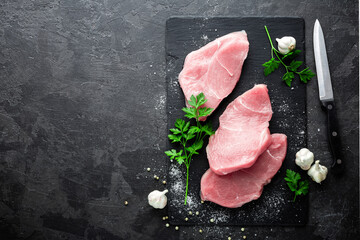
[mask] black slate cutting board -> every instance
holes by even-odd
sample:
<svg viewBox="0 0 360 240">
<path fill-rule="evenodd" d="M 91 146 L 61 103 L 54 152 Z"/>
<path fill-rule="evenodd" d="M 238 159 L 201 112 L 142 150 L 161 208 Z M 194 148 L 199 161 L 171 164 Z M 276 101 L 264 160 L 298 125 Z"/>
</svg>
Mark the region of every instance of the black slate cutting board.
<svg viewBox="0 0 360 240">
<path fill-rule="evenodd" d="M 264 189 L 260 198 L 236 209 L 225 208 L 210 202 L 200 203 L 200 180 L 202 175 L 209 167 L 205 150 L 201 151 L 199 156 L 194 157 L 190 169 L 189 191 L 188 204 L 184 207 L 185 184 L 186 174 L 185 167 L 173 162 L 169 164 L 168 184 L 169 194 L 168 208 L 170 219 L 170 223 L 188 225 L 196 224 L 241 225 L 303 225 L 307 223 L 308 197 L 299 197 L 293 203 L 293 196 L 283 179 L 287 168 L 300 172 L 303 178 L 307 178 L 306 172 L 297 167 L 294 162 L 296 152 L 306 146 L 306 123 L 306 85 L 296 78 L 291 88 L 287 87 L 281 78 L 285 70 L 281 68 L 267 77 L 264 76 L 262 64 L 270 59 L 270 45 L 264 28 L 266 24 L 274 43 L 277 47 L 275 39 L 284 36 L 293 36 L 297 41 L 297 48 L 303 51 L 296 59 L 304 62 L 304 20 L 300 18 L 268 18 L 252 17 L 248 18 L 172 18 L 167 21 L 166 28 L 166 63 L 168 128 L 172 128 L 177 118 L 182 118 L 184 114 L 181 110 L 184 105 L 184 96 L 178 82 L 178 75 L 182 69 L 185 57 L 188 53 L 201 47 L 218 37 L 234 31 L 246 30 L 250 45 L 249 54 L 244 64 L 240 80 L 233 91 L 207 120 L 213 123 L 214 130 L 218 127 L 218 119 L 228 104 L 237 97 L 257 84 L 263 83 L 267 84 L 274 114 L 270 123 L 270 133 L 285 133 L 288 138 L 288 152 L 280 170 L 268 185 Z M 168 142 L 167 149 L 179 147 Z"/>
</svg>

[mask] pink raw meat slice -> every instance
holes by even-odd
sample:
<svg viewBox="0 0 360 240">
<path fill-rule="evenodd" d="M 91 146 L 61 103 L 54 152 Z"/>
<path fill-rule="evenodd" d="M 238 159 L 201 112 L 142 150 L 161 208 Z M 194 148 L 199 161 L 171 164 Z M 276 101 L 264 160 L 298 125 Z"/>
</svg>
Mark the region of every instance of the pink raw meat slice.
<svg viewBox="0 0 360 240">
<path fill-rule="evenodd" d="M 207 107 L 216 109 L 220 102 L 231 93 L 239 79 L 243 64 L 247 56 L 249 48 L 249 43 L 247 39 L 247 35 L 245 31 L 241 31 L 239 32 L 234 32 L 218 38 L 199 49 L 188 54 L 185 60 L 183 69 L 179 75 L 179 82 L 185 96 L 185 99 L 189 100 L 192 94 L 195 96 L 202 92 L 205 94 L 205 97 L 208 101 L 201 107 Z M 204 120 L 207 118 L 204 117 L 199 120 Z"/>
<path fill-rule="evenodd" d="M 213 202 L 222 206 L 230 208 L 236 208 L 241 206 L 246 203 L 259 198 L 262 192 L 264 185 L 268 184 L 280 168 L 286 155 L 287 145 L 287 137 L 283 134 L 271 134 L 272 140 L 271 144 L 264 153 L 260 156 L 252 167 L 221 176 L 216 174 L 209 168 L 202 177 L 201 182 L 201 199 Z"/>
<path fill-rule="evenodd" d="M 208 145 L 206 149 L 210 167 L 213 172 L 220 175 L 225 175 L 238 170 L 251 167 L 259 156 L 265 151 L 271 142 L 270 132 L 268 128 L 272 113 L 271 103 L 269 97 L 266 85 L 261 84 L 255 86 L 237 98 L 229 104 L 219 119 L 220 125 L 215 134 L 210 137 Z"/>
</svg>

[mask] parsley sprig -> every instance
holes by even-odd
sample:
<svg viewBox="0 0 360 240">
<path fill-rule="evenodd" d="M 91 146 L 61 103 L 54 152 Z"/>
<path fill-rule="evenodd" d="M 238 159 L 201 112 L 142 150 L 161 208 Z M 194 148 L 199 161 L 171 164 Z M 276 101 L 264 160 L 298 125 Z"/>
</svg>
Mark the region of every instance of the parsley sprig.
<svg viewBox="0 0 360 240">
<path fill-rule="evenodd" d="M 285 82 L 290 88 L 292 82 L 295 77 L 295 74 L 297 74 L 302 82 L 306 83 L 316 75 L 307 67 L 303 70 L 299 70 L 299 68 L 303 63 L 303 61 L 297 61 L 293 59 L 298 56 L 301 50 L 296 49 L 284 55 L 279 52 L 274 46 L 272 41 L 268 30 L 266 26 L 264 26 L 271 45 L 271 59 L 267 62 L 266 62 L 261 66 L 265 67 L 264 71 L 264 75 L 267 76 L 279 68 L 280 63 L 285 67 L 286 71 L 282 78 Z M 277 60 L 275 58 L 276 56 Z"/>
<path fill-rule="evenodd" d="M 306 195 L 308 192 L 309 187 L 309 183 L 308 180 L 300 181 L 299 183 L 299 181 L 301 178 L 300 174 L 293 171 L 289 169 L 287 169 L 286 172 L 286 177 L 284 178 L 287 183 L 287 184 L 291 191 L 295 192 L 295 195 L 293 201 L 295 202 L 297 196 L 303 194 L 301 195 Z"/>
<path fill-rule="evenodd" d="M 179 143 L 182 149 L 178 151 L 174 149 L 169 150 L 164 152 L 171 160 L 175 159 L 179 165 L 185 164 L 187 172 L 186 185 L 186 189 L 184 205 L 186 205 L 188 192 L 189 169 L 193 154 L 194 155 L 198 155 L 200 150 L 203 146 L 205 136 L 210 136 L 214 134 L 214 132 L 210 123 L 206 123 L 204 124 L 200 123 L 199 118 L 208 116 L 213 110 L 212 108 L 202 107 L 207 101 L 204 94 L 201 93 L 195 97 L 193 94 L 188 102 L 191 107 L 185 107 L 181 109 L 186 113 L 185 116 L 190 119 L 195 119 L 197 125 L 191 125 L 191 121 L 186 121 L 182 119 L 177 119 L 175 123 L 175 128 L 171 128 L 170 131 L 173 133 L 168 135 L 168 138 L 174 143 Z"/>
</svg>

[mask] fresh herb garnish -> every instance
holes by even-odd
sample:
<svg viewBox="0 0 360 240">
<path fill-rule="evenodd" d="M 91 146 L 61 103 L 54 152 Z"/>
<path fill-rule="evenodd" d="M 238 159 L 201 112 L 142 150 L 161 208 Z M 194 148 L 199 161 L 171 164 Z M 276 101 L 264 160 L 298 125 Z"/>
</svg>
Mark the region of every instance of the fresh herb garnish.
<svg viewBox="0 0 360 240">
<path fill-rule="evenodd" d="M 195 97 L 193 94 L 188 102 L 191 107 L 185 107 L 181 109 L 186 113 L 185 116 L 190 119 L 195 119 L 197 125 L 191 125 L 191 121 L 186 121 L 182 119 L 177 119 L 175 123 L 175 128 L 171 128 L 170 131 L 173 133 L 168 135 L 168 138 L 174 143 L 178 143 L 181 145 L 182 149 L 178 151 L 174 149 L 169 150 L 164 153 L 171 158 L 171 160 L 175 159 L 179 165 L 185 164 L 187 170 L 186 187 L 185 200 L 184 205 L 186 205 L 188 192 L 189 169 L 193 154 L 194 155 L 199 154 L 199 150 L 203 147 L 204 139 L 205 136 L 210 136 L 214 134 L 214 132 L 210 123 L 203 124 L 199 122 L 199 118 L 208 116 L 213 110 L 212 108 L 200 107 L 207 102 L 203 93 L 200 94 Z"/>
<path fill-rule="evenodd" d="M 301 178 L 300 174 L 293 171 L 289 169 L 287 169 L 286 172 L 286 177 L 284 178 L 287 183 L 287 184 L 291 191 L 295 192 L 295 195 L 293 201 L 295 202 L 297 196 L 303 194 L 301 195 L 306 195 L 308 192 L 309 186 L 309 182 L 306 180 L 298 182 Z"/>
<path fill-rule="evenodd" d="M 299 68 L 303 63 L 303 61 L 295 61 L 294 58 L 300 54 L 301 50 L 295 49 L 284 55 L 273 46 L 273 43 L 268 30 L 266 26 L 264 26 L 271 45 L 271 59 L 267 62 L 266 62 L 261 66 L 265 67 L 264 71 L 264 75 L 267 76 L 273 72 L 279 67 L 280 63 L 285 67 L 286 72 L 282 78 L 285 82 L 290 88 L 292 82 L 295 77 L 295 74 L 299 75 L 300 80 L 305 83 L 312 79 L 315 75 L 308 67 L 300 71 Z M 275 58 L 274 56 L 275 53 Z"/>
</svg>

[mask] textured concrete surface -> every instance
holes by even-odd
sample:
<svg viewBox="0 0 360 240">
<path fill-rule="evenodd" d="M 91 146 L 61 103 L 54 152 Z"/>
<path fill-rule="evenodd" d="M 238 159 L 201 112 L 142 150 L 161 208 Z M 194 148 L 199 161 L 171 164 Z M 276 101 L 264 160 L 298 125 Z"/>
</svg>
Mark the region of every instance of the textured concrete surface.
<svg viewBox="0 0 360 240">
<path fill-rule="evenodd" d="M 261 0 L 249 1 L 185 1 L 165 0 L 152 1 L 80 0 L 27 1 L 1 0 L 0 5 L 0 234 L 1 239 L 224 239 L 231 235 L 234 240 L 246 235 L 250 239 L 354 239 L 359 233 L 359 149 L 358 96 L 359 82 L 358 57 L 358 5 L 356 1 L 265 1 Z M 201 235 L 198 227 L 182 227 L 176 232 L 173 226 L 166 228 L 163 219 L 167 210 L 157 211 L 148 207 L 146 197 L 150 191 L 163 185 L 153 180 L 154 173 L 164 179 L 167 171 L 163 152 L 166 145 L 166 101 L 164 36 L 166 19 L 172 16 L 299 16 L 305 19 L 306 29 L 307 65 L 315 70 L 312 48 L 312 27 L 316 18 L 320 19 L 326 37 L 330 69 L 332 76 L 346 163 L 346 175 L 340 178 L 330 175 L 323 185 L 314 185 L 310 193 L 310 218 L 307 227 L 247 227 L 244 232 L 234 227 L 207 227 Z M 308 141 L 317 158 L 329 164 L 331 159 L 326 140 L 326 118 L 320 107 L 316 80 L 308 83 Z M 152 172 L 145 171 L 148 166 Z M 123 204 L 126 199 L 128 206 Z"/>
</svg>

